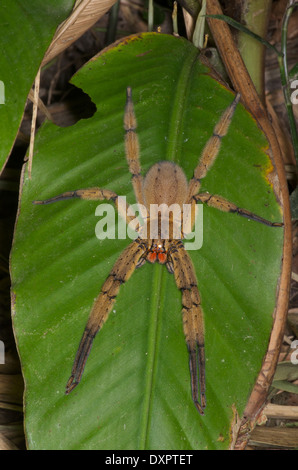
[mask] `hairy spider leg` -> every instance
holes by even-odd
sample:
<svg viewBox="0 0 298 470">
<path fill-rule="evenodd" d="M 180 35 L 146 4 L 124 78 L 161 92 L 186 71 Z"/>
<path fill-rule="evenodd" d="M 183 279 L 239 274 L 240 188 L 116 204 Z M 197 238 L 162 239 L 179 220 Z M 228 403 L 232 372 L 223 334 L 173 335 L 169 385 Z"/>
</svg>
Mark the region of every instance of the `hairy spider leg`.
<svg viewBox="0 0 298 470">
<path fill-rule="evenodd" d="M 250 219 L 268 226 L 279 227 L 283 226 L 283 223 L 277 222 L 272 222 L 265 219 L 245 209 L 240 208 L 231 202 L 220 196 L 216 195 L 212 195 L 208 193 L 201 193 L 193 197 L 195 201 L 204 203 L 208 206 L 213 207 L 225 212 L 235 213 L 243 217 Z"/>
<path fill-rule="evenodd" d="M 147 249 L 147 242 L 138 238 L 135 240 L 125 249 L 116 262 L 104 284 L 98 297 L 95 301 L 92 309 L 77 351 L 71 374 L 66 386 L 66 394 L 69 394 L 80 382 L 86 362 L 92 346 L 94 338 L 105 322 L 114 304 L 121 285 L 129 279 L 137 266 L 140 259 Z"/>
<path fill-rule="evenodd" d="M 213 134 L 204 147 L 199 163 L 194 172 L 194 177 L 189 181 L 188 203 L 192 205 L 191 221 L 193 226 L 194 220 L 194 215 L 195 203 L 200 202 L 205 203 L 210 206 L 225 212 L 235 213 L 241 216 L 269 226 L 279 227 L 283 226 L 283 223 L 269 221 L 245 209 L 241 208 L 224 198 L 220 196 L 207 193 L 201 193 L 197 194 L 200 188 L 201 182 L 217 158 L 220 148 L 222 139 L 227 133 L 237 105 L 240 99 L 240 95 L 238 92 L 233 101 L 223 113 L 219 121 L 214 127 Z"/>
<path fill-rule="evenodd" d="M 141 174 L 141 169 L 139 157 L 139 143 L 137 133 L 136 134 L 137 123 L 134 111 L 134 107 L 132 99 L 132 91 L 131 87 L 127 87 L 126 92 L 126 103 L 124 115 L 125 143 L 125 148 L 126 158 L 129 166 L 129 170 L 132 176 L 132 183 L 137 203 L 145 206 L 143 195 L 143 178 Z M 145 218 L 146 214 L 142 214 L 142 210 L 141 213 Z"/>
<path fill-rule="evenodd" d="M 90 189 L 85 189 L 66 192 L 51 198 L 43 200 L 32 201 L 36 204 L 48 204 L 56 202 L 74 198 L 78 198 L 86 200 L 113 201 L 115 204 L 118 212 L 123 219 L 126 220 L 127 224 L 135 219 L 135 215 L 128 215 L 134 213 L 127 203 L 124 204 L 124 200 L 118 196 L 115 192 L 107 189 L 95 188 L 88 188 Z"/>
<path fill-rule="evenodd" d="M 204 327 L 203 312 L 201 306 L 200 296 L 198 291 L 196 274 L 191 259 L 180 240 L 173 242 L 169 252 L 176 284 L 182 295 L 182 307 L 183 327 L 189 355 L 189 362 L 191 381 L 192 398 L 197 409 L 202 416 L 206 405 L 205 391 L 206 387 L 205 382 L 205 357 L 204 334 Z"/>
<path fill-rule="evenodd" d="M 189 182 L 189 187 L 188 192 L 187 203 L 190 204 L 193 202 L 193 197 L 199 192 L 201 179 L 205 177 L 210 168 L 211 168 L 217 157 L 220 149 L 222 139 L 227 133 L 234 113 L 237 105 L 240 99 L 240 94 L 238 93 L 232 102 L 223 113 L 218 122 L 215 126 L 212 135 L 207 142 L 203 150 L 198 164 L 194 171 L 194 176 Z"/>
</svg>

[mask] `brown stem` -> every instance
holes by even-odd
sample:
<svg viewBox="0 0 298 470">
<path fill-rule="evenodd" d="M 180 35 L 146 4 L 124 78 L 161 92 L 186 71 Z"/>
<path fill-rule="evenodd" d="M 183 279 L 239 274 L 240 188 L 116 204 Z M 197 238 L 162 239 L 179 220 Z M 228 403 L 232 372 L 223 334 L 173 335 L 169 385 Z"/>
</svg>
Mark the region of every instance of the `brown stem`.
<svg viewBox="0 0 298 470">
<path fill-rule="evenodd" d="M 237 441 L 234 448 L 243 449 L 248 441 L 250 431 L 253 427 L 266 399 L 267 395 L 275 370 L 283 337 L 284 328 L 287 314 L 290 282 L 292 250 L 291 219 L 288 189 L 280 148 L 274 131 L 269 120 L 265 109 L 261 102 L 234 41 L 228 25 L 224 21 L 208 18 L 208 23 L 214 39 L 231 81 L 236 91 L 240 93 L 242 101 L 248 110 L 253 114 L 268 140 L 271 148 L 273 159 L 279 178 L 279 189 L 284 211 L 284 235 L 283 258 L 279 287 L 277 295 L 275 317 L 267 352 L 254 388 L 248 401 L 241 423 Z M 221 15 L 222 11 L 219 2 L 215 0 L 207 0 L 207 15 Z"/>
</svg>

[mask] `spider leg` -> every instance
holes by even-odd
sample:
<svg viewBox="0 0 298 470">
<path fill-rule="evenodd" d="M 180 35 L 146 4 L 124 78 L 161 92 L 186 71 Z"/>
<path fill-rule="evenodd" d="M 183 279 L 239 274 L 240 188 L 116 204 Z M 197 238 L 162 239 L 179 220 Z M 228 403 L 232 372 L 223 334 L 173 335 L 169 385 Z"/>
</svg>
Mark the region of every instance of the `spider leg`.
<svg viewBox="0 0 298 470">
<path fill-rule="evenodd" d="M 125 249 L 116 262 L 111 272 L 103 285 L 100 293 L 93 306 L 77 351 L 71 374 L 66 386 L 66 394 L 69 394 L 79 383 L 81 379 L 87 359 L 91 349 L 93 341 L 96 335 L 106 321 L 115 301 L 121 285 L 127 281 L 133 273 L 141 257 L 147 249 L 147 244 L 140 239 L 136 239 Z"/>
<path fill-rule="evenodd" d="M 136 199 L 139 204 L 145 205 L 144 202 L 142 187 L 143 185 L 143 178 L 141 174 L 141 168 L 139 158 L 139 144 L 137 135 L 136 131 L 137 125 L 132 98 L 132 91 L 130 87 L 127 87 L 126 94 L 126 103 L 124 117 L 125 141 L 125 149 L 127 161 L 129 166 L 129 170 L 132 175 L 132 183 Z"/>
<path fill-rule="evenodd" d="M 205 359 L 204 330 L 203 311 L 200 304 L 200 298 L 195 271 L 191 260 L 181 241 L 179 240 L 170 247 L 170 256 L 176 283 L 182 294 L 182 303 L 183 327 L 189 355 L 189 362 L 191 381 L 192 398 L 199 413 L 203 415 L 206 404 L 205 393 Z"/>
<path fill-rule="evenodd" d="M 193 197 L 196 202 L 200 201 L 201 202 L 225 212 L 235 213 L 246 218 L 248 218 L 257 222 L 264 224 L 268 226 L 275 226 L 279 227 L 283 226 L 283 223 L 269 221 L 245 209 L 239 207 L 222 197 L 217 195 L 212 195 L 208 193 L 201 193 Z"/>
<path fill-rule="evenodd" d="M 48 204 L 56 202 L 74 198 L 78 198 L 87 200 L 112 201 L 115 203 L 117 210 L 123 219 L 128 223 L 135 219 L 135 215 L 127 215 L 130 214 L 134 214 L 130 207 L 126 202 L 124 204 L 124 199 L 119 197 L 116 193 L 110 190 L 98 188 L 94 188 L 84 189 L 81 190 L 69 191 L 56 196 L 45 200 L 41 200 L 33 201 L 34 203 L 39 205 L 44 204 Z"/>
<path fill-rule="evenodd" d="M 189 181 L 188 198 L 188 203 L 191 203 L 193 196 L 197 194 L 199 190 L 200 186 L 200 180 L 205 177 L 208 171 L 211 167 L 215 161 L 219 152 L 222 138 L 227 134 L 231 121 L 237 105 L 240 99 L 240 94 L 237 94 L 233 101 L 223 113 L 220 119 L 213 129 L 213 134 L 207 142 L 203 150 L 199 163 L 195 169 L 193 178 Z"/>
</svg>

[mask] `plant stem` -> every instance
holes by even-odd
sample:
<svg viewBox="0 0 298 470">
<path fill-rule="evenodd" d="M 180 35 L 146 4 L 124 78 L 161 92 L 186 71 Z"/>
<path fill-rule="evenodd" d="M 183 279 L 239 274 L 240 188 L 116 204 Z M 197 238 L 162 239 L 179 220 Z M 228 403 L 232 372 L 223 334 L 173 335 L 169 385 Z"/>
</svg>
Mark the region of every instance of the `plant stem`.
<svg viewBox="0 0 298 470">
<path fill-rule="evenodd" d="M 172 18 L 173 26 L 173 34 L 178 36 L 179 35 L 178 28 L 177 9 L 177 1 L 174 1 L 173 6 Z"/>
<path fill-rule="evenodd" d="M 154 21 L 154 9 L 153 0 L 149 0 L 148 9 L 148 32 L 152 32 L 153 31 Z"/>
<path fill-rule="evenodd" d="M 260 98 L 264 103 L 264 60 L 265 50 L 263 44 L 256 40 L 252 37 L 241 31 L 240 30 L 238 37 L 238 47 L 242 57 Z M 248 29 L 264 39 L 266 38 L 268 20 L 271 9 L 272 0 L 246 0 L 244 3 L 241 14 L 241 23 L 245 25 Z"/>
<path fill-rule="evenodd" d="M 112 43 L 116 40 L 117 28 L 118 17 L 120 1 L 118 0 L 112 7 L 110 11 L 107 29 L 105 41 L 105 45 L 108 45 Z"/>
<path fill-rule="evenodd" d="M 205 21 L 206 11 L 206 0 L 202 0 L 202 7 L 198 15 L 198 17 L 196 21 L 195 27 L 192 40 L 193 43 L 197 48 L 202 49 L 204 44 Z"/>
</svg>

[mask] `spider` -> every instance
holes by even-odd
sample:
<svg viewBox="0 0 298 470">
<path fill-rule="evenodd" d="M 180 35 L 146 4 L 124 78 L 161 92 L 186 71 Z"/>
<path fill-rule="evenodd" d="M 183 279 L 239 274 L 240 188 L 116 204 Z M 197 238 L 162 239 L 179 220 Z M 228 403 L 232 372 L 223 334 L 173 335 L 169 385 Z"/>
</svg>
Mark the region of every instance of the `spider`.
<svg viewBox="0 0 298 470">
<path fill-rule="evenodd" d="M 67 395 L 81 382 L 83 371 L 95 337 L 106 321 L 116 299 L 121 285 L 129 279 L 136 268 L 141 267 L 145 262 L 165 264 L 170 273 L 174 274 L 176 284 L 182 295 L 182 310 L 183 328 L 189 356 L 190 377 L 192 398 L 198 412 L 203 416 L 206 403 L 204 329 L 203 315 L 195 270 L 191 259 L 182 242 L 185 235 L 182 230 L 179 238 L 162 238 L 160 228 L 162 215 L 158 216 L 158 237 L 153 239 L 142 236 L 142 232 L 138 226 L 138 236 L 121 254 L 103 285 L 100 293 L 94 303 L 76 354 L 71 374 L 66 386 Z M 245 209 L 241 208 L 220 196 L 205 192 L 199 193 L 201 182 L 213 164 L 218 154 L 222 139 L 227 133 L 240 96 L 238 93 L 232 102 L 222 114 L 203 150 L 192 179 L 188 182 L 181 167 L 170 161 L 161 161 L 153 165 L 143 179 L 139 158 L 139 145 L 136 130 L 137 125 L 132 98 L 132 91 L 129 86 L 126 91 L 126 102 L 124 116 L 125 142 L 125 151 L 135 196 L 138 203 L 149 210 L 151 204 L 179 204 L 183 216 L 183 204 L 189 204 L 191 208 L 191 225 L 194 225 L 194 211 L 196 204 L 200 202 L 226 212 L 234 213 L 269 226 L 282 226 L 282 223 L 271 222 Z M 77 198 L 91 200 L 106 200 L 114 202 L 121 214 L 120 197 L 113 191 L 96 187 L 67 192 L 46 200 L 34 201 L 35 204 L 46 204 L 71 198 Z M 129 206 L 126 205 L 125 217 L 128 224 L 133 217 L 129 215 Z M 169 235 L 173 234 L 175 221 L 170 219 Z M 150 227 L 151 220 L 149 215 L 146 220 L 146 228 Z"/>
</svg>

